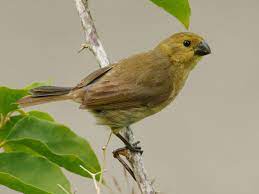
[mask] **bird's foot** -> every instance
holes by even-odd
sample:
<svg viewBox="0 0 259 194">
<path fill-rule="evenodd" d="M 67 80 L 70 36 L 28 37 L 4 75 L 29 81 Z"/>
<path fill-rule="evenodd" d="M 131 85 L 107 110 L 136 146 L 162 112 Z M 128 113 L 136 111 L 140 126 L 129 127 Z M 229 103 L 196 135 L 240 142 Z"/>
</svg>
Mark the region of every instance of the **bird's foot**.
<svg viewBox="0 0 259 194">
<path fill-rule="evenodd" d="M 140 146 L 137 145 L 141 142 L 139 141 L 138 141 L 132 144 L 125 139 L 122 135 L 118 133 L 119 134 L 116 134 L 117 137 L 122 141 L 123 141 L 126 147 L 126 148 L 132 152 L 143 154 L 143 151 Z"/>
<path fill-rule="evenodd" d="M 141 147 L 137 145 L 140 144 L 140 141 L 138 141 L 132 144 L 130 144 L 130 143 L 126 145 L 126 148 L 131 151 L 136 153 L 140 153 L 142 156 L 143 152 L 143 151 Z"/>
<path fill-rule="evenodd" d="M 121 157 L 122 156 L 126 157 L 128 160 L 129 154 L 129 152 L 131 152 L 143 154 L 143 151 L 140 146 L 138 146 L 140 143 L 140 141 L 138 141 L 132 144 L 127 141 L 123 136 L 118 133 L 116 135 L 120 140 L 124 142 L 125 146 L 125 147 L 117 149 L 118 150 L 113 151 L 113 155 L 123 166 L 129 173 L 135 181 L 136 179 L 133 171 L 129 166 Z"/>
</svg>

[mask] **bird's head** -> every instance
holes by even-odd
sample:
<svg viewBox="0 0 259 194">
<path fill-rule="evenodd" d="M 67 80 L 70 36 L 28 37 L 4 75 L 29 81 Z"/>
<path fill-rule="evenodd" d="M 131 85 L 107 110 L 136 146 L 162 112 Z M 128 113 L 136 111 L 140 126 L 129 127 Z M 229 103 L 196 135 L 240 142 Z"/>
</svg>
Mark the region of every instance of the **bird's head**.
<svg viewBox="0 0 259 194">
<path fill-rule="evenodd" d="M 198 35 L 193 33 L 187 32 L 182 32 L 173 35 L 159 44 L 157 48 L 169 57 L 170 57 L 170 61 L 174 64 L 180 64 L 184 65 L 185 68 L 190 70 L 194 68 L 197 63 L 202 57 L 211 53 L 210 47 L 208 45 L 204 39 Z"/>
</svg>

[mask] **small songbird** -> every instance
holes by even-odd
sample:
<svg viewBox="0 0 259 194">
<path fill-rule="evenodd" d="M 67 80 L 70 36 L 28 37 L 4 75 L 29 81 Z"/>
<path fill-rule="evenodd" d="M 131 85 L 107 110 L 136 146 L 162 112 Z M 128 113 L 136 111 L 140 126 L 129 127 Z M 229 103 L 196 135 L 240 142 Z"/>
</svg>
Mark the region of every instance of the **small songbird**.
<svg viewBox="0 0 259 194">
<path fill-rule="evenodd" d="M 80 109 L 85 109 L 94 114 L 99 124 L 109 126 L 116 135 L 121 138 L 119 130 L 160 111 L 173 101 L 184 85 L 188 76 L 191 71 L 202 57 L 211 53 L 210 48 L 203 38 L 193 33 L 185 32 L 181 32 L 173 35 L 159 44 L 153 49 L 147 52 L 135 55 L 95 71 L 89 75 L 74 87 L 66 87 L 46 86 L 35 88 L 30 91 L 31 95 L 23 98 L 17 102 L 21 107 L 25 107 L 50 102 L 64 100 L 72 100 L 80 104 Z M 130 144 L 129 146 L 133 151 L 134 149 Z"/>
</svg>

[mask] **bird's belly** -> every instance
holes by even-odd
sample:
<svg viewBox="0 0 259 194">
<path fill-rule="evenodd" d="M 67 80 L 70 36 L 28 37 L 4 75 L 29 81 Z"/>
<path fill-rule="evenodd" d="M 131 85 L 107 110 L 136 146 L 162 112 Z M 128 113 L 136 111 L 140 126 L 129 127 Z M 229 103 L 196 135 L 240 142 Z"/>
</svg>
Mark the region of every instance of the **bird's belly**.
<svg viewBox="0 0 259 194">
<path fill-rule="evenodd" d="M 169 96 L 163 101 L 156 104 L 139 107 L 123 109 L 105 110 L 90 110 L 95 116 L 97 119 L 97 124 L 109 126 L 110 127 L 115 131 L 128 126 L 141 120 L 147 117 L 159 112 L 172 102 L 178 94 L 182 88 L 188 76 L 188 73 L 183 75 L 181 74 L 180 78 L 177 78 L 177 81 L 174 81 L 174 86 Z"/>
<path fill-rule="evenodd" d="M 129 126 L 130 125 L 143 119 L 156 113 L 160 111 L 168 105 L 172 100 L 173 99 L 168 99 L 168 100 L 158 105 L 151 107 L 144 106 L 144 107 L 135 108 L 131 108 L 124 110 L 109 110 L 95 111 L 91 111 L 97 119 L 97 124 L 103 125 L 107 125 L 113 129 L 118 129 Z"/>
</svg>

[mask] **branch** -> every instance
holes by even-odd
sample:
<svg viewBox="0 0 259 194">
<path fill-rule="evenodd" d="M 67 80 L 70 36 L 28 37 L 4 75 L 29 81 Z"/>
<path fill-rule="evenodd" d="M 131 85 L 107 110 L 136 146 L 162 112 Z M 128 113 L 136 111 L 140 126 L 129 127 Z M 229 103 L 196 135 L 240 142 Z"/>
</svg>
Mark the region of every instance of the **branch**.
<svg viewBox="0 0 259 194">
<path fill-rule="evenodd" d="M 101 68 L 102 67 L 109 65 L 110 63 L 106 53 L 99 38 L 88 6 L 88 0 L 73 0 L 75 1 L 77 10 L 81 19 L 82 26 L 85 34 L 85 44 L 91 51 L 95 56 Z M 146 171 L 144 167 L 144 163 L 141 154 L 130 152 L 129 153 L 127 157 L 133 169 L 136 179 L 139 188 L 143 194 L 155 194 L 154 188 L 153 188 L 151 183 L 148 179 L 148 177 Z M 134 138 L 133 131 L 128 127 L 125 131 L 125 136 L 128 140 L 128 141 L 132 143 L 134 142 Z"/>
<path fill-rule="evenodd" d="M 109 65 L 110 63 L 106 53 L 98 36 L 92 17 L 90 11 L 88 7 L 88 0 L 75 0 L 77 10 L 81 19 L 82 26 L 85 34 L 85 43 L 84 45 L 88 47 L 96 57 L 97 60 L 101 68 L 102 67 Z"/>
<path fill-rule="evenodd" d="M 148 177 L 144 164 L 142 156 L 140 153 L 131 152 L 129 151 L 127 158 L 133 168 L 133 171 L 138 185 L 140 189 L 143 194 L 155 194 L 155 191 L 151 183 L 148 178 Z M 124 134 L 126 138 L 131 144 L 134 143 L 134 139 L 135 139 L 132 129 L 129 127 L 128 127 L 124 130 Z"/>
</svg>

